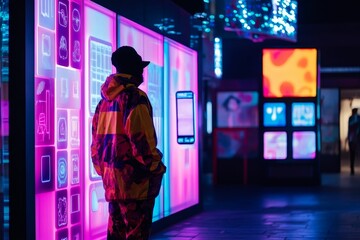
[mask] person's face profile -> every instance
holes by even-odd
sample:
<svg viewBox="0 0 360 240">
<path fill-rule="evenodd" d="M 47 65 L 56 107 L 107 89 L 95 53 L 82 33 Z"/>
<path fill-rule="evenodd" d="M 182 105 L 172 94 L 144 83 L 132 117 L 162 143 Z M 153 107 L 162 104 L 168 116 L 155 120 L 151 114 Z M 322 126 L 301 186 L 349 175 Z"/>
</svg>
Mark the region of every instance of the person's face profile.
<svg viewBox="0 0 360 240">
<path fill-rule="evenodd" d="M 238 100 L 237 102 L 235 98 L 230 98 L 228 104 L 228 109 L 234 111 L 238 109 L 238 104 L 239 106 Z"/>
</svg>

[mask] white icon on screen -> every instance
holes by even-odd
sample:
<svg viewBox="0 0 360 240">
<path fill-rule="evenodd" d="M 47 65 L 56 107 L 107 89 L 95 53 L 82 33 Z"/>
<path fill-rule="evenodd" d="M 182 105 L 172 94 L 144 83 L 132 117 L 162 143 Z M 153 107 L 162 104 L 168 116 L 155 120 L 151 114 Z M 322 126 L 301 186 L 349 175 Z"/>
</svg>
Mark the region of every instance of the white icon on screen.
<svg viewBox="0 0 360 240">
<path fill-rule="evenodd" d="M 60 187 L 65 186 L 67 181 L 67 162 L 65 158 L 61 157 L 58 161 L 58 182 Z"/>
<path fill-rule="evenodd" d="M 52 18 L 53 16 L 53 12 L 54 8 L 53 1 L 51 0 L 41 0 L 40 2 L 41 14 L 43 17 Z"/>
<path fill-rule="evenodd" d="M 58 5 L 59 9 L 58 12 L 59 16 L 59 20 L 58 21 L 60 26 L 65 27 L 69 26 L 68 25 L 68 12 L 67 5 L 63 4 L 65 3 L 59 2 L 59 7 Z"/>
<path fill-rule="evenodd" d="M 73 47 L 73 51 L 72 56 L 73 62 L 80 62 L 81 58 L 80 49 L 80 43 L 77 39 L 76 41 L 75 39 Z"/>
<path fill-rule="evenodd" d="M 78 154 L 73 154 L 72 157 L 72 184 L 76 184 L 79 183 L 79 158 Z"/>
<path fill-rule="evenodd" d="M 72 116 L 71 119 L 71 123 L 70 127 L 71 127 L 70 131 L 71 143 L 74 147 L 75 146 L 79 145 L 79 118 L 76 116 Z"/>
<path fill-rule="evenodd" d="M 38 119 L 38 124 L 37 131 L 36 129 L 37 134 L 42 135 L 42 139 L 44 142 L 46 134 L 49 140 L 50 138 L 50 91 L 47 89 L 45 90 L 45 81 L 41 81 L 38 85 L 36 91 L 36 95 L 40 95 L 45 91 L 45 99 L 38 99 L 36 102 L 36 108 L 40 111 L 37 121 Z"/>
<path fill-rule="evenodd" d="M 46 183 L 51 181 L 51 159 L 50 155 L 45 155 L 41 156 L 41 181 L 42 183 Z"/>
<path fill-rule="evenodd" d="M 60 197 L 62 198 L 58 198 L 58 226 L 63 226 L 67 225 L 67 201 L 66 197 Z"/>
<path fill-rule="evenodd" d="M 108 219 L 107 218 L 107 203 L 104 196 L 104 190 L 102 189 L 102 185 L 95 185 L 93 189 L 89 192 L 91 192 L 91 212 L 95 214 L 96 214 L 96 218 Z"/>
<path fill-rule="evenodd" d="M 42 35 L 41 33 L 42 49 L 42 56 L 46 57 L 50 57 L 51 55 L 51 39 L 49 35 L 43 33 Z"/>
<path fill-rule="evenodd" d="M 59 44 L 59 57 L 64 60 L 68 58 L 68 54 L 67 39 L 63 36 L 61 36 Z"/>
<path fill-rule="evenodd" d="M 79 81 L 77 80 L 73 80 L 72 85 L 73 86 L 72 90 L 73 90 L 72 92 L 73 98 L 79 98 Z"/>
<path fill-rule="evenodd" d="M 266 113 L 269 115 L 271 115 L 271 119 L 272 121 L 276 121 L 278 117 L 278 115 L 282 113 L 284 109 L 282 108 L 284 107 L 281 107 L 277 106 L 279 107 L 273 106 L 275 107 L 269 107 L 266 109 Z"/>
<path fill-rule="evenodd" d="M 72 23 L 73 29 L 76 33 L 77 32 L 80 30 L 81 22 L 80 17 L 80 13 L 78 9 L 74 8 L 72 12 Z"/>
<path fill-rule="evenodd" d="M 64 117 L 60 117 L 58 120 L 58 142 L 65 142 L 67 139 L 67 126 L 66 119 Z"/>
<path fill-rule="evenodd" d="M 60 90 L 60 94 L 62 98 L 68 98 L 69 96 L 69 86 L 68 88 L 69 82 L 68 84 L 69 80 L 70 79 L 66 78 L 61 77 L 60 80 L 61 86 Z"/>
</svg>

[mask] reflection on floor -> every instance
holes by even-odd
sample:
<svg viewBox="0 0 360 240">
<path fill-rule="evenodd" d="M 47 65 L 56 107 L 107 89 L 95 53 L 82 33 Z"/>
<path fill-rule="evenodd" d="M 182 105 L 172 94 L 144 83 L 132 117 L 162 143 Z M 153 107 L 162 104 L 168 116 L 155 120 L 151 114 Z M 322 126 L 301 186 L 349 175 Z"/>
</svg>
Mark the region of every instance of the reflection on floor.
<svg viewBox="0 0 360 240">
<path fill-rule="evenodd" d="M 235 240 L 239 239 L 254 240 L 319 240 L 323 239 L 333 240 L 360 239 L 360 168 L 355 172 L 355 176 L 350 176 L 350 171 L 344 168 L 344 172 L 336 174 L 322 174 L 322 186 L 304 187 L 271 187 L 249 186 L 206 186 L 204 190 L 204 211 L 153 235 L 151 240 L 186 240 L 190 239 L 197 240 Z"/>
</svg>

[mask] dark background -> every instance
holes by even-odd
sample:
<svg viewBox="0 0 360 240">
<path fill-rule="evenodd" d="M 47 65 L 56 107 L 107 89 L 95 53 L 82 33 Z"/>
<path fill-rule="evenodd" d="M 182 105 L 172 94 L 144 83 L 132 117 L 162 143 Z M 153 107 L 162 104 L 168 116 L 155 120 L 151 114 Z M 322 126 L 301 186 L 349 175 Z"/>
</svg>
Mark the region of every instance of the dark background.
<svg viewBox="0 0 360 240">
<path fill-rule="evenodd" d="M 333 1 L 311 0 L 298 0 L 298 24 L 308 24 L 339 23 L 360 22 L 360 16 L 358 11 L 358 7 L 355 6 L 356 1 L 345 0 L 339 1 Z M 191 14 L 204 11 L 204 5 L 203 0 L 171 0 L 175 3 L 187 11 Z M 217 1 L 223 1 L 221 0 L 217 0 Z M 356 31 L 360 31 L 359 29 Z"/>
</svg>

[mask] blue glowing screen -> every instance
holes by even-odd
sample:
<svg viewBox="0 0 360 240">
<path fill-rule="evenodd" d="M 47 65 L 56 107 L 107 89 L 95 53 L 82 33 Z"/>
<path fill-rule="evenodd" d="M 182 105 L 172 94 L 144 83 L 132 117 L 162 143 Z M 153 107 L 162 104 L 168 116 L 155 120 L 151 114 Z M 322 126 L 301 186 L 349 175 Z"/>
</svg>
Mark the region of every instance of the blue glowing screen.
<svg viewBox="0 0 360 240">
<path fill-rule="evenodd" d="M 292 104 L 292 116 L 291 114 L 292 120 L 292 126 L 315 126 L 315 104 L 311 102 L 295 102 L 293 103 Z"/>
<path fill-rule="evenodd" d="M 268 127 L 269 126 L 285 126 L 286 124 L 286 107 L 285 103 L 278 103 L 272 102 L 274 103 L 264 103 L 264 109 L 263 113 L 264 119 L 264 126 Z"/>
</svg>

